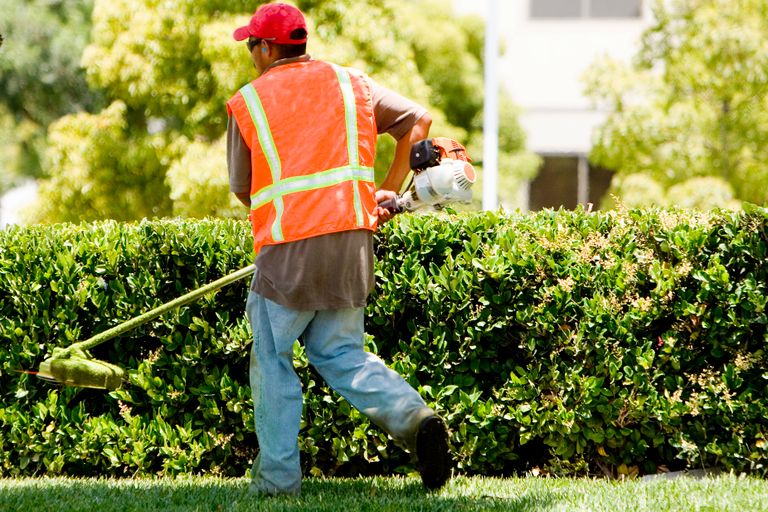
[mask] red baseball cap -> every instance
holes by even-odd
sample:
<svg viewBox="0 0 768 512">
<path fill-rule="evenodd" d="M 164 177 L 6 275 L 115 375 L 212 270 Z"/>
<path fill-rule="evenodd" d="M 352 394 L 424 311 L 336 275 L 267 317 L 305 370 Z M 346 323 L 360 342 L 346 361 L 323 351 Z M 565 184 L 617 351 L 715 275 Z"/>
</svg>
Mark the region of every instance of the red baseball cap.
<svg viewBox="0 0 768 512">
<path fill-rule="evenodd" d="M 307 34 L 305 18 L 300 10 L 294 6 L 282 3 L 269 3 L 260 6 L 252 16 L 248 25 L 236 29 L 233 34 L 234 40 L 241 41 L 250 37 L 269 40 L 277 44 L 298 44 L 305 43 L 307 39 Z M 291 39 L 291 33 L 298 29 L 303 29 L 298 39 Z"/>
</svg>

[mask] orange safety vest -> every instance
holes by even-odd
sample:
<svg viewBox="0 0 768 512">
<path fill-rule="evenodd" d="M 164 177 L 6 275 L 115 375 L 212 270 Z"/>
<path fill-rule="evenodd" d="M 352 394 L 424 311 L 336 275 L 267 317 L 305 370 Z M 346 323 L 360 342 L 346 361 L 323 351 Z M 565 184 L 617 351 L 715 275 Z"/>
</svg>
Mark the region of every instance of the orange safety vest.
<svg viewBox="0 0 768 512">
<path fill-rule="evenodd" d="M 370 87 L 362 73 L 321 61 L 305 61 L 277 66 L 242 88 L 227 103 L 228 113 L 234 116 L 244 140 L 251 151 L 252 176 L 250 195 L 252 228 L 256 253 L 263 246 L 299 240 L 330 233 L 358 229 L 376 230 L 377 221 L 373 164 L 375 155 L 376 131 Z"/>
</svg>

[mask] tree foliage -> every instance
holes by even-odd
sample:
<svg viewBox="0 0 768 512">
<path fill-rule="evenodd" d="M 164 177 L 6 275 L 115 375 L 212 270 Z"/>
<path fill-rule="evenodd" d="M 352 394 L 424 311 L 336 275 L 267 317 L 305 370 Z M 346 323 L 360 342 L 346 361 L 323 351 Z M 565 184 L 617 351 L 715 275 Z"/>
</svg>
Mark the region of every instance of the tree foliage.
<svg viewBox="0 0 768 512">
<path fill-rule="evenodd" d="M 619 176 L 642 172 L 665 189 L 704 176 L 715 176 L 731 187 L 736 199 L 761 204 L 768 202 L 768 131 L 768 48 L 765 37 L 768 30 L 768 4 L 763 0 L 670 0 L 657 2 L 654 7 L 655 22 L 643 35 L 641 49 L 631 67 L 606 58 L 597 62 L 587 74 L 587 92 L 593 99 L 614 111 L 598 131 L 591 159 L 596 164 L 617 170 Z M 687 188 L 695 188 L 695 181 Z"/>
<path fill-rule="evenodd" d="M 52 124 L 49 137 L 51 165 L 52 169 L 65 169 L 67 173 L 55 173 L 40 186 L 41 200 L 36 211 L 41 218 L 75 222 L 84 219 L 111 218 L 119 220 L 130 220 L 149 215 L 162 215 L 171 210 L 168 190 L 155 177 L 163 172 L 163 164 L 154 148 L 163 144 L 158 136 L 133 132 L 127 125 L 128 109 L 124 103 L 116 101 L 98 114 L 81 113 L 64 117 Z"/>
<path fill-rule="evenodd" d="M 41 187 L 40 220 L 155 217 L 174 214 L 196 216 L 234 214 L 225 185 L 226 173 L 223 138 L 226 128 L 226 100 L 242 85 L 256 76 L 244 45 L 231 39 L 232 29 L 246 23 L 258 2 L 203 0 L 96 0 L 93 12 L 93 37 L 82 58 L 89 85 L 107 98 L 109 114 L 68 116 L 52 128 L 48 158 L 52 178 Z M 378 82 L 426 106 L 434 118 L 432 134 L 457 138 L 471 148 L 481 143 L 482 87 L 482 19 L 456 16 L 439 1 L 373 0 L 298 0 L 297 5 L 307 14 L 310 34 L 308 50 L 313 57 L 361 68 Z M 505 149 L 513 161 L 523 150 L 524 138 L 515 118 L 501 121 L 511 127 Z M 380 137 L 376 169 L 377 178 L 381 180 L 389 164 L 393 143 L 389 137 Z M 530 173 L 535 159 L 518 158 L 516 172 Z M 87 154 L 75 160 L 73 148 L 82 148 Z M 107 154 L 112 160 L 112 167 L 99 165 Z M 77 195 L 81 209 L 66 199 Z M 149 191 L 153 192 L 152 200 L 138 200 Z M 130 206 L 123 203 L 126 196 L 134 203 Z"/>
<path fill-rule="evenodd" d="M 0 182 L 0 189 L 18 175 L 40 176 L 42 172 L 42 156 L 45 146 L 45 133 L 48 125 L 65 114 L 92 109 L 98 105 L 100 96 L 88 89 L 84 73 L 79 64 L 80 57 L 87 42 L 90 31 L 90 15 L 94 0 L 63 1 L 59 0 L 4 0 L 0 20 L 0 32 L 4 41 L 0 49 L 0 137 L 2 143 L 0 168 L 3 178 Z"/>
<path fill-rule="evenodd" d="M 729 183 L 718 177 L 712 176 L 695 177 L 671 186 L 666 190 L 655 180 L 646 173 L 635 173 L 616 176 L 611 185 L 611 193 L 603 200 L 602 207 L 609 209 L 618 207 L 629 208 L 639 208 L 653 206 L 710 210 L 714 208 L 740 209 L 742 203 L 735 199 L 733 189 Z"/>
</svg>

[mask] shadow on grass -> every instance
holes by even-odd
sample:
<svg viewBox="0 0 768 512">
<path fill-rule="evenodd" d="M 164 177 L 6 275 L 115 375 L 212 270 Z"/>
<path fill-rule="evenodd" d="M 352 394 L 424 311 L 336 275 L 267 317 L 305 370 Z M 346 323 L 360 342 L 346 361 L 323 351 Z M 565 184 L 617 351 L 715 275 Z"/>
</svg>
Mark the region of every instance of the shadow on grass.
<svg viewBox="0 0 768 512">
<path fill-rule="evenodd" d="M 0 480 L 0 510 L 37 512 L 54 511 L 58 512 L 96 510 L 100 512 L 123 511 L 305 511 L 331 511 L 335 512 L 382 511 L 402 512 L 414 510 L 423 511 L 504 511 L 519 512 L 548 509 L 557 496 L 541 490 L 535 493 L 523 492 L 516 496 L 499 496 L 464 479 L 452 480 L 446 487 L 436 492 L 427 492 L 416 478 L 375 478 L 305 480 L 301 496 L 259 497 L 249 494 L 247 479 L 221 479 L 188 477 L 178 479 L 138 480 L 92 479 L 48 479 Z"/>
<path fill-rule="evenodd" d="M 320 480 L 307 482 L 300 498 L 303 502 L 300 507 L 280 510 L 311 510 L 307 507 L 329 502 L 335 506 L 316 510 L 383 511 L 399 512 L 408 510 L 441 511 L 504 511 L 517 512 L 546 509 L 553 502 L 554 496 L 548 493 L 535 494 L 525 493 L 519 496 L 500 496 L 484 494 L 482 489 L 466 488 L 467 479 L 458 479 L 448 483 L 443 489 L 433 492 L 427 491 L 417 479 L 379 478 L 365 478 L 350 480 Z"/>
</svg>

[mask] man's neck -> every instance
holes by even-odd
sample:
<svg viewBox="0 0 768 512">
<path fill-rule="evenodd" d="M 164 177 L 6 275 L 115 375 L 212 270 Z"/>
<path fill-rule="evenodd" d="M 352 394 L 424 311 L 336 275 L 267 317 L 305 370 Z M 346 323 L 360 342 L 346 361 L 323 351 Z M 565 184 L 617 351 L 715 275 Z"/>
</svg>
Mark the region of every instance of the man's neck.
<svg viewBox="0 0 768 512">
<path fill-rule="evenodd" d="M 295 63 L 300 62 L 306 62 L 312 59 L 309 54 L 305 54 L 300 56 L 285 58 L 276 60 L 266 67 L 262 73 L 263 74 L 276 67 L 283 65 Z"/>
</svg>

